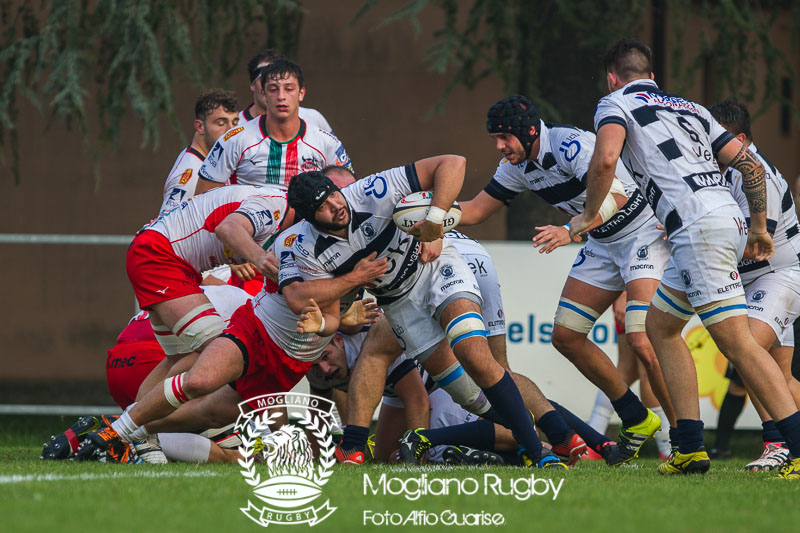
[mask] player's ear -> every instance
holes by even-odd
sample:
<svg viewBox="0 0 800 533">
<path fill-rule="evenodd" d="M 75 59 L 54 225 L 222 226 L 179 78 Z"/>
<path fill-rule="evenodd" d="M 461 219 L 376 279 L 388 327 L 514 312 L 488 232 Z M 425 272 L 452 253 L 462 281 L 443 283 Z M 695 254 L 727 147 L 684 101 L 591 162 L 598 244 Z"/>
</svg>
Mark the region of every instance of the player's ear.
<svg viewBox="0 0 800 533">
<path fill-rule="evenodd" d="M 650 74 L 650 79 L 653 80 L 654 80 L 654 74 L 652 71 Z"/>
<path fill-rule="evenodd" d="M 299 91 L 299 101 L 302 102 L 304 98 L 306 90 L 305 87 L 301 87 Z"/>
<path fill-rule="evenodd" d="M 199 119 L 195 119 L 194 124 L 194 128 L 196 132 L 202 135 L 205 133 L 205 122 Z"/>
</svg>

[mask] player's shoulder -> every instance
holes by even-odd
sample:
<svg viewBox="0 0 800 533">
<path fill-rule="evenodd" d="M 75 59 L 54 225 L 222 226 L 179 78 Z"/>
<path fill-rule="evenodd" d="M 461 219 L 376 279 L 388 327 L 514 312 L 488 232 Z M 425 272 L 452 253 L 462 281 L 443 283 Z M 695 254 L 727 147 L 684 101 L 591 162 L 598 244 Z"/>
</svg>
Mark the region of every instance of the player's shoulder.
<svg viewBox="0 0 800 533">
<path fill-rule="evenodd" d="M 582 150 L 587 149 L 591 151 L 595 143 L 595 135 L 589 132 L 572 125 L 564 124 L 547 123 L 550 150 L 556 157 L 560 163 L 571 162 Z"/>
<path fill-rule="evenodd" d="M 326 131 L 331 131 L 330 125 L 322 113 L 315 109 L 300 106 L 299 111 L 299 115 L 307 124 L 312 125 Z"/>
<path fill-rule="evenodd" d="M 528 160 L 523 160 L 522 162 L 515 164 L 511 163 L 507 158 L 501 158 L 495 172 L 495 178 L 511 178 L 523 176 L 525 172 L 525 170 Z"/>
</svg>

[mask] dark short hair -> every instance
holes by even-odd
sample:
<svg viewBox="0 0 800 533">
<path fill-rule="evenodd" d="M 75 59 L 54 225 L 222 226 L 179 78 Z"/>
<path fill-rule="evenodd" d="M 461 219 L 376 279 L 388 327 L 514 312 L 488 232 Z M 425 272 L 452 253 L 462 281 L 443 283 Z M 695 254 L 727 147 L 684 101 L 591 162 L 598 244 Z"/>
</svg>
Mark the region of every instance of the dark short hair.
<svg viewBox="0 0 800 533">
<path fill-rule="evenodd" d="M 265 61 L 270 63 L 276 60 L 286 58 L 281 52 L 271 48 L 263 51 L 257 54 L 251 58 L 247 65 L 248 74 L 250 82 L 251 83 L 259 76 L 263 68 L 258 65 Z"/>
<path fill-rule="evenodd" d="M 644 77 L 648 77 L 652 71 L 652 52 L 648 46 L 638 39 L 627 38 L 623 38 L 611 45 L 604 54 L 602 59 L 604 68 L 607 72 L 612 72 L 616 74 L 623 80 L 629 80 Z"/>
<path fill-rule="evenodd" d="M 708 109 L 715 120 L 735 135 L 743 133 L 748 140 L 752 141 L 752 137 L 749 112 L 746 106 L 742 103 L 734 99 L 728 99 L 711 106 Z"/>
<path fill-rule="evenodd" d="M 203 91 L 196 101 L 195 106 L 195 118 L 203 121 L 211 111 L 221 106 L 226 112 L 237 112 L 239 108 L 235 93 L 231 91 L 219 89 L 208 89 Z"/>
<path fill-rule="evenodd" d="M 289 77 L 295 77 L 300 88 L 304 88 L 304 80 L 302 71 L 299 65 L 284 57 L 274 61 L 262 69 L 261 82 L 262 86 L 266 85 L 266 80 L 277 80 Z"/>
</svg>

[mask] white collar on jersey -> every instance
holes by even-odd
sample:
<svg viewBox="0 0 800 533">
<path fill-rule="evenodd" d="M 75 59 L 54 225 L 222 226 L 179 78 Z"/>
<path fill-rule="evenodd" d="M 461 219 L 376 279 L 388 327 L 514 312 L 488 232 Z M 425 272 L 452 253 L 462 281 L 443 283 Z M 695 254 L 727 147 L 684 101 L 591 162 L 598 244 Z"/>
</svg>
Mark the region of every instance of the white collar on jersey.
<svg viewBox="0 0 800 533">
<path fill-rule="evenodd" d="M 548 150 L 550 142 L 549 139 L 549 128 L 547 128 L 544 121 L 540 119 L 540 127 L 539 146 L 539 151 L 535 160 L 541 167 L 543 159 Z"/>
</svg>

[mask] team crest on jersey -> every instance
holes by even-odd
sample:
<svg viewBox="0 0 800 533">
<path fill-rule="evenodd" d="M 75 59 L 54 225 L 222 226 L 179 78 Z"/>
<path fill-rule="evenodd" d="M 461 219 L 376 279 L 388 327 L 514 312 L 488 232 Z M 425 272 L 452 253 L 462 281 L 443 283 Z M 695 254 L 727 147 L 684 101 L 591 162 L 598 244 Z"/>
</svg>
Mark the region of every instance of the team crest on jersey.
<svg viewBox="0 0 800 533">
<path fill-rule="evenodd" d="M 302 162 L 300 165 L 300 169 L 305 172 L 313 171 L 322 167 L 313 157 L 302 156 Z"/>
<path fill-rule="evenodd" d="M 192 169 L 190 168 L 184 171 L 179 180 L 179 185 L 185 185 L 190 179 L 192 175 Z"/>
<path fill-rule="evenodd" d="M 273 219 L 277 221 L 280 220 L 281 216 L 281 211 L 279 210 L 274 210 L 273 213 Z"/>
<path fill-rule="evenodd" d="M 690 287 L 693 285 L 693 281 L 691 275 L 688 270 L 683 269 L 685 270 L 681 270 L 681 277 L 683 282 L 686 287 Z"/>
<path fill-rule="evenodd" d="M 448 278 L 453 276 L 454 272 L 452 265 L 448 264 L 446 264 L 440 268 L 440 273 L 444 278 Z"/>
<path fill-rule="evenodd" d="M 374 237 L 376 232 L 374 228 L 371 224 L 370 222 L 367 222 L 361 225 L 361 229 L 364 234 L 367 238 L 371 238 Z"/>
<path fill-rule="evenodd" d="M 753 300 L 751 301 L 758 302 L 762 301 L 765 297 L 767 293 L 763 290 L 758 290 L 753 294 L 752 299 Z"/>
<path fill-rule="evenodd" d="M 267 505 L 255 505 L 248 499 L 247 506 L 239 509 L 249 518 L 261 526 L 306 524 L 313 526 L 326 519 L 336 510 L 327 498 L 321 505 L 315 506 L 314 502 L 323 496 L 323 489 L 334 472 L 333 467 L 336 463 L 335 448 L 331 435 L 333 403 L 321 397 L 297 393 L 278 393 L 259 396 L 239 404 L 241 414 L 234 425 L 242 441 L 239 463 L 244 480 L 251 488 L 253 495 Z M 283 409 L 287 409 L 291 422 L 275 428 Z M 314 448 L 319 449 L 319 457 L 315 460 Z M 250 412 L 251 405 L 258 406 Z"/>
<path fill-rule="evenodd" d="M 649 256 L 649 246 L 647 245 L 642 245 L 637 251 L 637 260 L 647 260 Z"/>
<path fill-rule="evenodd" d="M 239 127 L 228 131 L 224 136 L 222 141 L 226 141 L 232 137 L 243 131 L 244 127 Z"/>
</svg>

